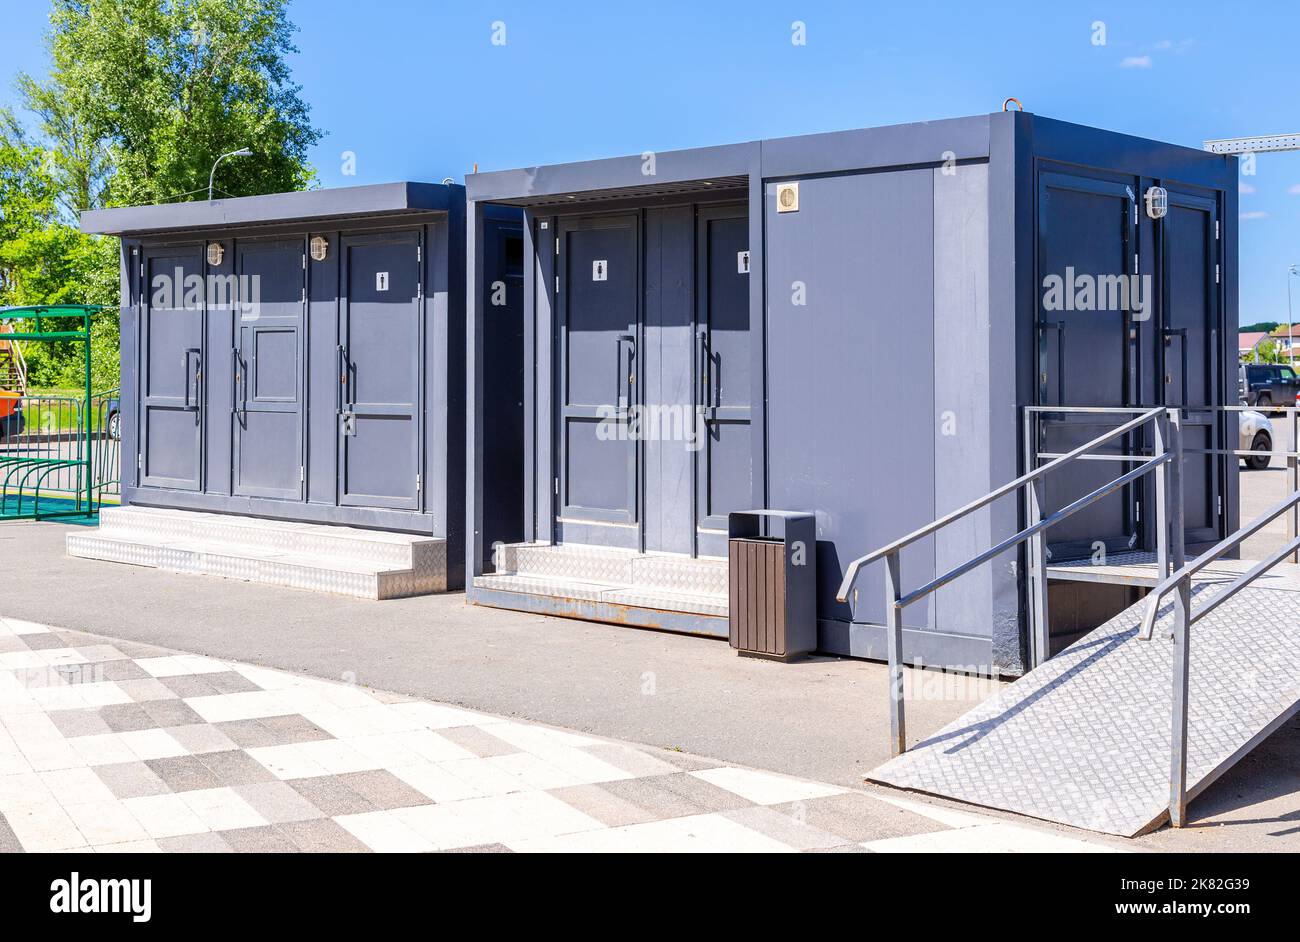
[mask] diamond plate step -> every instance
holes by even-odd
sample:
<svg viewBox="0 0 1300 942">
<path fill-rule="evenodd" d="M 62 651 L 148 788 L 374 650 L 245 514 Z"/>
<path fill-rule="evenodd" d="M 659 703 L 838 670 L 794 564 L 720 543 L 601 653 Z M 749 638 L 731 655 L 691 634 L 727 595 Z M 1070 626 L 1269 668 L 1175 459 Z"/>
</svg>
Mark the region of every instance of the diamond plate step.
<svg viewBox="0 0 1300 942">
<path fill-rule="evenodd" d="M 482 588 L 667 611 L 726 617 L 728 610 L 727 565 L 726 559 L 694 558 L 664 554 L 645 554 L 630 550 L 578 544 L 510 544 L 500 547 L 497 554 L 498 572 L 475 579 L 475 585 Z"/>
<path fill-rule="evenodd" d="M 100 516 L 99 533 L 143 535 L 168 539 L 211 541 L 272 549 L 286 553 L 329 556 L 372 561 L 398 567 L 415 568 L 419 554 L 442 541 L 432 538 L 346 527 L 177 510 L 128 506 L 104 509 Z"/>
<path fill-rule="evenodd" d="M 473 580 L 476 587 L 490 590 L 544 596 L 559 599 L 569 599 L 670 612 L 726 617 L 728 613 L 728 602 L 726 597 L 685 593 L 679 593 L 627 587 L 612 587 L 606 584 L 513 574 L 479 576 Z"/>
<path fill-rule="evenodd" d="M 446 591 L 446 546 L 444 540 L 351 529 L 182 512 L 156 512 L 150 509 L 143 513 L 120 513 L 104 510 L 107 524 L 92 532 L 68 533 L 65 546 L 69 556 L 142 566 L 175 572 L 206 575 L 377 600 Z M 122 508 L 139 512 L 145 508 Z"/>
<path fill-rule="evenodd" d="M 1145 604 L 1138 603 L 1083 637 L 1055 657 L 868 775 L 873 781 L 1097 831 L 1132 837 L 1156 828 L 1168 817 L 1173 651 L 1168 605 L 1150 642 L 1137 638 Z M 1300 593 L 1289 589 L 1248 587 L 1198 621 L 1189 635 L 1190 680 L 1187 776 L 1190 801 L 1300 709 Z M 1193 585 L 1193 610 L 1224 588 L 1226 580 L 1212 576 Z"/>
</svg>

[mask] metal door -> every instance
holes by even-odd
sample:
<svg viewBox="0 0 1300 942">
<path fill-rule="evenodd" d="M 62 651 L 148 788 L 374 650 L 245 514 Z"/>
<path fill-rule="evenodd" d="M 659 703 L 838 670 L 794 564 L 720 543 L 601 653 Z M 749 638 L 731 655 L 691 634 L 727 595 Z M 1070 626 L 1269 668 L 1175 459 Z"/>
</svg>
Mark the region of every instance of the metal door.
<svg viewBox="0 0 1300 942">
<path fill-rule="evenodd" d="M 1039 404 L 1087 407 L 1126 407 L 1134 403 L 1130 339 L 1134 302 L 1131 275 L 1135 272 L 1134 194 L 1126 184 L 1060 173 L 1042 173 L 1038 191 L 1038 280 Z M 1126 488 L 1055 525 L 1048 533 L 1050 550 L 1055 558 L 1079 557 L 1129 548 L 1136 542 L 1135 488 Z M 1077 461 L 1047 478 L 1045 512 L 1055 511 L 1122 474 L 1130 466 L 1110 461 Z M 1040 427 L 1039 452 L 1062 453 L 1104 432 L 1131 416 L 1075 414 L 1044 415 Z M 1112 451 L 1133 447 L 1133 442 L 1122 441 Z"/>
<path fill-rule="evenodd" d="M 564 522 L 634 524 L 637 519 L 637 447 L 631 419 L 637 406 L 638 332 L 639 315 L 638 221 L 635 215 L 565 221 L 560 228 L 560 265 L 557 329 L 558 361 L 558 517 Z"/>
<path fill-rule="evenodd" d="M 202 478 L 204 327 L 205 308 L 204 265 L 201 246 L 145 251 L 141 311 L 140 477 L 142 486 L 198 491 Z"/>
<path fill-rule="evenodd" d="M 739 208 L 701 210 L 698 220 L 697 258 L 695 398 L 699 450 L 696 454 L 696 516 L 699 529 L 726 532 L 728 512 L 747 509 L 752 503 L 752 463 L 750 397 L 751 359 L 749 321 L 749 228 L 746 210 Z M 702 552 L 718 554 L 725 551 L 725 546 L 702 535 Z"/>
<path fill-rule="evenodd" d="M 341 505 L 415 510 L 420 506 L 420 416 L 423 334 L 421 319 L 422 296 L 420 238 L 416 232 L 343 237 L 340 342 L 337 352 L 339 376 L 339 501 Z"/>
<path fill-rule="evenodd" d="M 1168 213 L 1163 222 L 1163 307 L 1162 381 L 1165 405 L 1183 407 L 1183 445 L 1185 452 L 1183 484 L 1185 540 L 1189 543 L 1213 542 L 1220 538 L 1220 487 L 1216 456 L 1192 452 L 1220 448 L 1220 416 L 1211 408 L 1220 404 L 1217 364 L 1218 357 L 1217 208 L 1213 199 L 1170 192 Z M 1229 420 L 1236 423 L 1236 414 L 1229 414 Z"/>
<path fill-rule="evenodd" d="M 235 266 L 240 292 L 235 313 L 235 345 L 233 349 L 234 401 L 233 489 L 236 495 L 302 500 L 304 484 L 302 384 L 303 341 L 302 333 L 305 275 L 302 241 L 240 242 Z"/>
</svg>

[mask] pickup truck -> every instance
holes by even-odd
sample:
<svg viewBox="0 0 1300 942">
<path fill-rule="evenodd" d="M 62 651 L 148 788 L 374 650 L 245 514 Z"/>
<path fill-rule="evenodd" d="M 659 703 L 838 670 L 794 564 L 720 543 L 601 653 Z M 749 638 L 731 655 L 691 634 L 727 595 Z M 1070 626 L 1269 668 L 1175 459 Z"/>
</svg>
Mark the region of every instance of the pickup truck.
<svg viewBox="0 0 1300 942">
<path fill-rule="evenodd" d="M 1297 406 L 1297 396 L 1300 392 L 1300 378 L 1291 366 L 1271 364 L 1245 364 L 1240 367 L 1239 382 L 1239 391 L 1243 404 L 1263 410 L 1268 410 L 1275 407 Z"/>
</svg>

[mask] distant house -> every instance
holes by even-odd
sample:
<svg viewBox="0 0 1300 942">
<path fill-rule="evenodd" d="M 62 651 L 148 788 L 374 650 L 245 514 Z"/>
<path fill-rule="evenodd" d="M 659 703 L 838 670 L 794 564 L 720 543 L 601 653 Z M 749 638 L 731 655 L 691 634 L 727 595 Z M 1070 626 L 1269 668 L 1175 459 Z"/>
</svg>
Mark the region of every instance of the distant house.
<svg viewBox="0 0 1300 942">
<path fill-rule="evenodd" d="M 1257 332 L 1239 332 L 1239 359 L 1248 360 L 1253 360 L 1261 343 L 1268 339 L 1270 335 L 1266 332 L 1261 331 Z"/>
<path fill-rule="evenodd" d="M 1280 354 L 1290 360 L 1295 360 L 1296 352 L 1300 347 L 1300 323 L 1294 326 L 1284 324 L 1277 327 L 1268 335 L 1268 339 L 1276 343 Z"/>
</svg>

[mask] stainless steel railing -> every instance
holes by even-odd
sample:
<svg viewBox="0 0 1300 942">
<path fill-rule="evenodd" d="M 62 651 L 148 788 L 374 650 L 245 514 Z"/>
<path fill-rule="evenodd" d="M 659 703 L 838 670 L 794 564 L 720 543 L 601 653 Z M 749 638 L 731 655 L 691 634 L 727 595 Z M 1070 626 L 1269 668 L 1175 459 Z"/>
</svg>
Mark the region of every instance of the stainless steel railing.
<svg viewBox="0 0 1300 942">
<path fill-rule="evenodd" d="M 1191 608 L 1192 578 L 1210 563 L 1220 558 L 1280 516 L 1300 506 L 1300 490 L 1293 490 L 1285 499 L 1221 541 L 1189 563 L 1180 566 L 1157 585 L 1148 596 L 1139 639 L 1152 640 L 1161 600 L 1171 592 L 1175 593 L 1171 633 L 1174 644 L 1169 816 L 1172 827 L 1181 827 L 1185 824 L 1187 801 L 1188 704 L 1190 677 L 1190 627 L 1300 549 L 1300 538 L 1294 534 L 1285 546 L 1251 568 L 1193 612 Z"/>
<path fill-rule="evenodd" d="M 1181 446 L 1179 411 L 1160 407 L 1148 409 L 1100 409 L 1074 410 L 1138 415 L 1037 468 L 1030 464 L 1026 473 L 960 508 L 850 563 L 836 597 L 846 602 L 863 566 L 882 559 L 885 563 L 885 615 L 889 668 L 891 751 L 894 756 L 906 751 L 905 708 L 903 696 L 902 610 L 977 567 L 1024 542 L 1029 542 L 1030 622 L 1037 657 L 1047 656 L 1046 530 L 1154 470 L 1164 468 L 1164 473 L 1156 478 L 1158 547 L 1162 575 L 1183 565 L 1182 551 Z M 909 593 L 902 592 L 900 552 L 911 544 L 1022 488 L 1026 489 L 1026 527 Z M 1150 423 L 1155 430 L 1153 456 L 1121 456 L 1141 464 L 1045 517 L 1041 515 L 1045 503 L 1044 478 L 1049 474 Z M 1041 411 L 1072 411 L 1054 407 L 1041 407 Z M 1026 411 L 1026 428 L 1031 424 L 1032 412 Z"/>
</svg>

